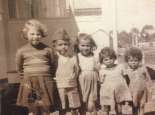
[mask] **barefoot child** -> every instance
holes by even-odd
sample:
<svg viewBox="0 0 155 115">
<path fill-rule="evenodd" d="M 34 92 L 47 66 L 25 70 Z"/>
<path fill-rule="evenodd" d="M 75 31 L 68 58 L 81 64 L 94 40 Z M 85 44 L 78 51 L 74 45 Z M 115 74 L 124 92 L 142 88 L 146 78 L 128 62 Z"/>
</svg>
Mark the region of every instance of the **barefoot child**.
<svg viewBox="0 0 155 115">
<path fill-rule="evenodd" d="M 150 78 L 148 73 L 146 67 L 142 65 L 142 58 L 143 56 L 141 50 L 137 48 L 133 47 L 129 49 L 125 52 L 125 60 L 127 65 L 125 66 L 125 70 L 124 74 L 126 74 L 129 78 L 129 88 L 132 95 L 133 105 L 133 111 L 135 115 L 143 115 L 144 100 L 143 100 L 145 89 L 146 91 L 147 82 Z"/>
<path fill-rule="evenodd" d="M 50 113 L 49 108 L 54 105 L 53 100 L 53 83 L 52 76 L 53 78 L 52 70 L 53 64 L 52 66 L 53 58 L 53 52 L 51 48 L 41 42 L 42 39 L 47 36 L 46 31 L 46 29 L 42 23 L 41 23 L 37 20 L 31 19 L 33 20 L 28 20 L 25 24 L 22 32 L 23 32 L 24 37 L 27 41 L 28 43 L 19 49 L 18 50 L 16 54 L 16 58 L 17 70 L 20 75 L 23 75 L 23 79 L 21 80 L 20 87 L 17 100 L 17 105 L 21 106 L 28 107 L 29 111 L 29 115 L 46 115 Z"/>
<path fill-rule="evenodd" d="M 99 59 L 101 66 L 99 73 L 100 75 L 100 99 L 101 109 L 104 115 L 124 115 L 130 115 L 132 114 L 132 110 L 130 106 L 129 107 L 129 102 L 131 102 L 132 101 L 130 91 L 129 93 L 129 89 L 125 80 L 123 77 L 122 73 L 123 67 L 117 64 L 115 64 L 116 57 L 117 58 L 115 53 L 114 50 L 108 47 L 106 47 L 102 49 L 99 54 Z M 123 109 L 126 108 L 126 110 Z"/>
<path fill-rule="evenodd" d="M 97 62 L 94 56 L 94 54 L 93 52 L 96 48 L 97 47 L 92 37 L 89 35 L 85 33 L 81 33 L 78 38 L 78 42 L 79 50 L 78 59 L 80 68 L 79 83 L 80 87 L 79 85 L 81 91 L 83 104 L 82 108 L 84 108 L 83 111 L 83 112 L 88 111 L 90 114 L 95 115 L 97 114 L 96 108 L 97 94 L 97 85 L 98 77 L 97 66 Z"/>
<path fill-rule="evenodd" d="M 56 78 L 57 86 L 61 103 L 61 107 L 60 112 L 61 115 L 65 115 L 68 110 L 70 109 L 72 115 L 77 115 L 78 113 L 77 109 L 81 106 L 79 94 L 77 85 L 77 81 L 79 69 L 77 61 L 77 57 L 70 54 L 70 52 L 69 52 L 71 47 L 70 38 L 68 34 L 65 29 L 61 28 L 54 33 L 53 37 L 53 41 L 54 47 L 57 52 L 57 63 Z"/>
</svg>

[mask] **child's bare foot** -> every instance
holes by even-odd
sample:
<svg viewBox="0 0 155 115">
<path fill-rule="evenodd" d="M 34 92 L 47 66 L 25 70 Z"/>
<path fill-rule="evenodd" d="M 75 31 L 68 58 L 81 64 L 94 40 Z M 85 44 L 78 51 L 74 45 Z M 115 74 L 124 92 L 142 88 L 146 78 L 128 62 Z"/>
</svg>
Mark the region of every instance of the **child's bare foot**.
<svg viewBox="0 0 155 115">
<path fill-rule="evenodd" d="M 33 112 L 31 112 L 27 115 L 34 115 Z"/>
</svg>

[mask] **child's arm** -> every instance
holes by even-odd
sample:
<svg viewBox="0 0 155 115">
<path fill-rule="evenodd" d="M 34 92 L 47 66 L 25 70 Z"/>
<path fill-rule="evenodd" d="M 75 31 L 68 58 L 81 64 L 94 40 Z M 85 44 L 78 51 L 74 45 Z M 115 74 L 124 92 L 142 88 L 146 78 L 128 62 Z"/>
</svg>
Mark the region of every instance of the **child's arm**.
<svg viewBox="0 0 155 115">
<path fill-rule="evenodd" d="M 51 73 L 54 78 L 55 76 L 57 65 L 57 63 L 58 59 L 57 61 L 58 57 L 52 48 L 50 49 L 49 50 L 49 55 L 51 68 Z"/>
<path fill-rule="evenodd" d="M 20 50 L 18 50 L 16 54 L 16 69 L 19 74 L 19 75 L 23 75 L 23 60 L 24 62 L 23 56 Z"/>
<path fill-rule="evenodd" d="M 75 68 L 74 66 L 75 73 L 75 77 L 76 75 L 77 79 L 80 73 L 80 69 L 78 57 L 76 54 L 75 59 Z"/>
<path fill-rule="evenodd" d="M 102 84 L 104 81 L 106 76 L 103 70 L 100 70 L 99 73 L 99 82 Z"/>
<path fill-rule="evenodd" d="M 129 86 L 130 82 L 130 79 L 127 73 L 127 72 L 126 68 L 127 70 L 126 65 L 121 64 L 120 66 L 121 68 L 121 74 L 125 80 L 128 86 Z"/>
</svg>

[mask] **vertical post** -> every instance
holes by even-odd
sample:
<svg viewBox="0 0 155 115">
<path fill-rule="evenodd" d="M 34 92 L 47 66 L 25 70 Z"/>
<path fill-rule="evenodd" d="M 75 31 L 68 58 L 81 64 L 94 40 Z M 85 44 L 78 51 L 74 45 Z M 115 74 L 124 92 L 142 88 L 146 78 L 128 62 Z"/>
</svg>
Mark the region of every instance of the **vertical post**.
<svg viewBox="0 0 155 115">
<path fill-rule="evenodd" d="M 140 47 L 138 45 L 138 34 L 136 34 L 135 39 L 135 43 L 136 47 Z"/>
<path fill-rule="evenodd" d="M 1 55 L 0 60 L 0 64 L 1 62 L 0 67 L 0 84 L 2 84 L 1 82 L 5 79 L 7 78 L 7 69 L 8 61 L 7 63 L 8 55 L 8 48 L 7 50 L 8 46 L 7 48 L 8 44 L 8 35 L 7 37 L 8 33 L 7 34 L 8 30 L 8 6 L 7 8 L 8 3 L 7 0 L 0 0 L 0 57 Z"/>
<path fill-rule="evenodd" d="M 117 31 L 117 0 L 113 0 L 112 2 L 113 4 L 112 8 L 113 14 L 113 47 L 116 52 L 118 52 L 118 44 Z"/>
<path fill-rule="evenodd" d="M 69 4 L 72 14 L 74 14 L 74 0 L 69 0 Z"/>
</svg>

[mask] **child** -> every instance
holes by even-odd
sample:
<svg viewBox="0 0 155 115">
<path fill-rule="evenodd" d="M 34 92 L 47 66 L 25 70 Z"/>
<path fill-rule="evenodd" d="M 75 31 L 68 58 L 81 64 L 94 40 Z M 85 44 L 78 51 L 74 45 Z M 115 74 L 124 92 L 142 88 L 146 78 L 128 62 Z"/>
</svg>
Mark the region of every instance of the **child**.
<svg viewBox="0 0 155 115">
<path fill-rule="evenodd" d="M 99 73 L 100 81 L 101 84 L 100 89 L 100 99 L 101 109 L 104 115 L 117 115 L 132 114 L 132 111 L 130 105 L 129 107 L 129 102 L 131 102 L 132 101 L 128 86 L 127 85 L 125 80 L 122 75 L 122 70 L 124 70 L 120 67 L 123 67 L 116 64 L 115 63 L 116 58 L 117 58 L 115 53 L 114 50 L 108 47 L 106 47 L 102 49 L 99 54 L 99 59 L 101 66 Z"/>
<path fill-rule="evenodd" d="M 61 103 L 61 107 L 60 114 L 66 114 L 67 110 L 70 109 L 71 109 L 71 111 L 72 115 L 77 115 L 77 111 L 80 106 L 81 106 L 79 94 L 77 86 L 77 79 L 79 70 L 78 68 L 77 57 L 70 54 L 72 53 L 68 52 L 70 51 L 70 47 L 71 43 L 70 42 L 70 38 L 68 34 L 65 29 L 61 28 L 55 32 L 55 33 L 53 37 L 53 43 L 54 47 L 57 52 L 57 65 L 56 78 L 59 95 Z"/>
<path fill-rule="evenodd" d="M 129 83 L 129 88 L 132 95 L 133 105 L 134 114 L 139 114 L 143 115 L 142 112 L 143 114 L 144 99 L 143 101 L 144 92 L 146 88 L 146 84 L 149 79 L 150 78 L 148 73 L 146 69 L 142 64 L 141 61 L 142 63 L 142 53 L 140 49 L 132 47 L 131 49 L 130 47 L 130 49 L 126 51 L 125 56 L 125 60 L 127 64 L 125 67 L 125 70 L 124 75 L 125 73 L 128 77 L 130 82 Z"/>
<path fill-rule="evenodd" d="M 92 37 L 89 35 L 85 33 L 81 33 L 78 38 L 78 42 L 79 50 L 78 58 L 80 69 L 79 81 L 82 97 L 83 105 L 82 109 L 83 108 L 87 109 L 89 113 L 95 115 L 97 114 L 96 110 L 97 92 L 97 85 L 98 77 L 97 66 L 97 62 L 95 58 L 94 59 L 94 55 L 93 51 L 96 49 L 96 45 Z M 85 112 L 85 110 L 82 111 Z"/>
<path fill-rule="evenodd" d="M 52 71 L 53 65 L 52 66 L 53 60 L 53 52 L 51 48 L 41 42 L 41 41 L 47 34 L 46 29 L 42 23 L 41 23 L 37 20 L 31 19 L 33 20 L 28 20 L 25 24 L 22 32 L 23 32 L 24 37 L 27 41 L 28 43 L 19 49 L 18 50 L 16 54 L 16 58 L 17 70 L 19 74 L 23 76 L 23 78 L 20 84 L 20 87 L 17 100 L 17 105 L 22 106 L 28 107 L 29 111 L 29 115 L 45 115 L 49 114 L 49 110 L 50 106 L 53 106 L 53 79 L 53 75 Z"/>
</svg>

